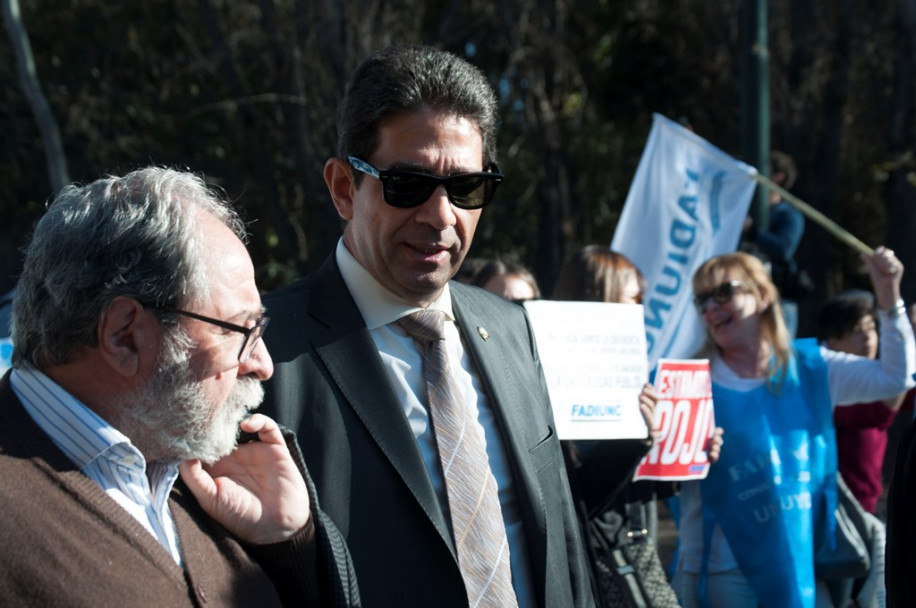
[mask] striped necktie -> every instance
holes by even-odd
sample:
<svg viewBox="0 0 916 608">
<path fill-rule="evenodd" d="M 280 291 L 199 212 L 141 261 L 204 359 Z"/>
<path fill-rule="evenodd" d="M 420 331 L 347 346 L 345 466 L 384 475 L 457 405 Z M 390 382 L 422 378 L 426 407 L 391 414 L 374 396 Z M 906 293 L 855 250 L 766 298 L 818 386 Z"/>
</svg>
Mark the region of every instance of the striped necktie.
<svg viewBox="0 0 916 608">
<path fill-rule="evenodd" d="M 453 535 L 457 550 L 459 566 L 465 583 L 471 608 L 483 607 L 502 608 L 518 606 L 512 585 L 508 543 L 499 503 L 497 486 L 489 465 L 484 439 L 477 429 L 476 412 L 466 408 L 449 368 L 443 329 L 445 315 L 441 312 L 423 310 L 396 321 L 417 344 L 423 356 L 423 373 L 428 395 L 428 405 L 446 486 Z"/>
</svg>

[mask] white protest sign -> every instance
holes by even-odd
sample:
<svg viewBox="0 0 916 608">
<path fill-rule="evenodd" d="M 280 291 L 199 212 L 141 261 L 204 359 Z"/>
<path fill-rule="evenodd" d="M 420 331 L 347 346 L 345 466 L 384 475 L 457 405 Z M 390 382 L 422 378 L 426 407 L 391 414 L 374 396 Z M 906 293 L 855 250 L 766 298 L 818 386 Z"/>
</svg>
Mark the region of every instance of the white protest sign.
<svg viewBox="0 0 916 608">
<path fill-rule="evenodd" d="M 557 302 L 540 300 L 524 302 L 533 326 L 553 408 L 559 439 L 606 439 L 647 438 L 648 431 L 639 409 L 639 394 L 648 377 L 643 308 L 637 305 L 585 302 Z"/>
</svg>

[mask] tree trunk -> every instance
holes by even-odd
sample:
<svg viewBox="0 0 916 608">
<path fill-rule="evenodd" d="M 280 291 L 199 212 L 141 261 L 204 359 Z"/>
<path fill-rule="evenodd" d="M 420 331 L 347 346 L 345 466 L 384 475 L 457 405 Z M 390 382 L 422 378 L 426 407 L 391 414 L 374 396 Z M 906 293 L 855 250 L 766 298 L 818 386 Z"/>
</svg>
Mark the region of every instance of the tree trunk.
<svg viewBox="0 0 916 608">
<path fill-rule="evenodd" d="M 59 130 L 46 98 L 43 93 L 37 75 L 28 34 L 22 21 L 20 8 L 18 0 L 2 0 L 5 25 L 15 57 L 17 73 L 22 91 L 28 102 L 36 120 L 44 147 L 49 178 L 52 188 L 56 193 L 70 182 L 67 166 L 67 162 Z"/>
</svg>

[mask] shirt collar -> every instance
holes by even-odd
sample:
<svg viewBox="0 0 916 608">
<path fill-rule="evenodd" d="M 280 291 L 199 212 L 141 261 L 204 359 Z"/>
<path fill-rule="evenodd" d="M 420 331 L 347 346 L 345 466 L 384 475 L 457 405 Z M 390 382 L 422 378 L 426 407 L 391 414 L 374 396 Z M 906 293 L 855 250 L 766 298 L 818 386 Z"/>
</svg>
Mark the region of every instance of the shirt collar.
<svg viewBox="0 0 916 608">
<path fill-rule="evenodd" d="M 342 237 L 338 243 L 335 254 L 337 263 L 344 281 L 354 300 L 367 326 L 370 331 L 389 324 L 402 317 L 422 309 L 407 302 L 384 287 L 360 264 L 347 248 Z M 450 321 L 454 321 L 449 286 L 447 283 L 438 298 L 425 309 L 442 311 Z"/>
<path fill-rule="evenodd" d="M 136 451 L 128 438 L 42 372 L 30 366 L 23 366 L 14 369 L 11 374 L 11 387 L 30 416 L 71 461 L 82 469 L 115 445 L 124 445 Z"/>
</svg>

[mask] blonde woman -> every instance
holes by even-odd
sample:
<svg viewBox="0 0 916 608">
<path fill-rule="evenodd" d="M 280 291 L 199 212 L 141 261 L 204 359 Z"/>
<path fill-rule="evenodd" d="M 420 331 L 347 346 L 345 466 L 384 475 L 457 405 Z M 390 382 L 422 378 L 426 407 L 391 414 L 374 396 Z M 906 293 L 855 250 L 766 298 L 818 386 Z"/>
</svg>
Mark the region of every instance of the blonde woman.
<svg viewBox="0 0 916 608">
<path fill-rule="evenodd" d="M 689 608 L 704 600 L 713 608 L 808 607 L 815 606 L 814 555 L 814 528 L 816 512 L 833 513 L 836 496 L 836 451 L 832 420 L 832 407 L 892 397 L 906 390 L 916 366 L 913 332 L 899 294 L 903 266 L 890 249 L 878 248 L 873 255 L 863 257 L 876 297 L 881 328 L 882 355 L 875 360 L 821 348 L 813 339 L 790 341 L 781 312 L 779 294 L 762 263 L 750 254 L 732 253 L 708 260 L 694 273 L 693 284 L 697 309 L 707 329 L 716 422 L 726 430 L 720 457 L 705 480 L 685 482 L 681 490 L 679 562 L 674 585 L 682 604 Z"/>
</svg>

